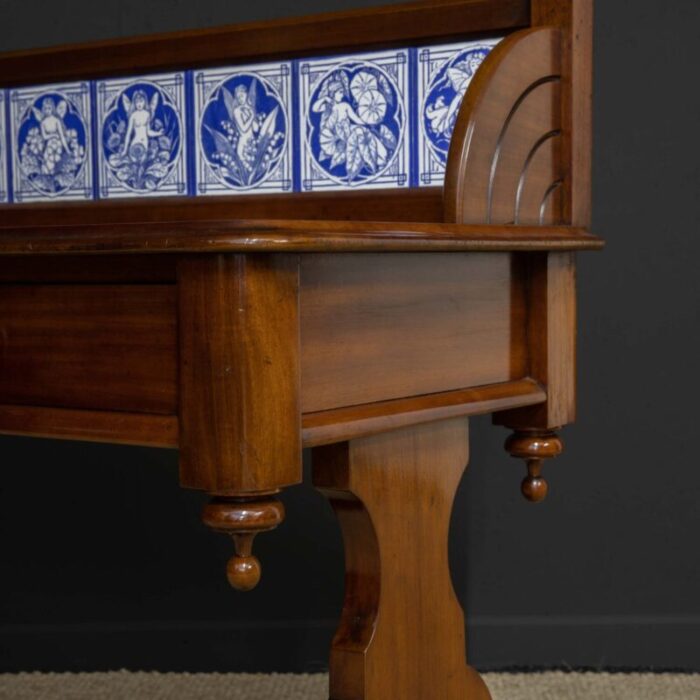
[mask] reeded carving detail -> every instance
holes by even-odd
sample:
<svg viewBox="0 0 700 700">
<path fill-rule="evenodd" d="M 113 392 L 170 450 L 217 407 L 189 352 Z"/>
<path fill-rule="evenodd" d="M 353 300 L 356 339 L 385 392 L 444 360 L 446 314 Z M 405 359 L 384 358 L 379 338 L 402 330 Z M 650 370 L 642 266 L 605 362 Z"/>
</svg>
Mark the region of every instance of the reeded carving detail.
<svg viewBox="0 0 700 700">
<path fill-rule="evenodd" d="M 560 32 L 552 27 L 523 30 L 513 34 L 496 46 L 483 62 L 470 84 L 456 122 L 447 161 L 445 183 L 445 218 L 447 222 L 531 225 L 557 224 L 563 220 L 562 205 L 567 185 L 561 108 L 562 90 Z"/>
<path fill-rule="evenodd" d="M 283 504 L 275 498 L 266 496 L 251 498 L 229 497 L 216 496 L 205 506 L 202 517 L 204 524 L 215 531 L 230 535 L 234 542 L 236 554 L 227 563 L 227 577 L 232 587 L 240 591 L 249 591 L 256 587 L 261 577 L 261 568 L 259 560 L 252 553 L 253 540 L 258 533 L 275 529 L 284 519 L 285 512 Z"/>
<path fill-rule="evenodd" d="M 521 490 L 525 498 L 532 502 L 538 502 L 544 500 L 548 492 L 548 484 L 541 474 L 544 460 L 558 456 L 563 451 L 563 443 L 557 434 L 553 431 L 531 430 L 533 431 L 516 431 L 506 440 L 505 449 L 514 457 L 526 460 L 528 474 L 521 483 Z"/>
</svg>

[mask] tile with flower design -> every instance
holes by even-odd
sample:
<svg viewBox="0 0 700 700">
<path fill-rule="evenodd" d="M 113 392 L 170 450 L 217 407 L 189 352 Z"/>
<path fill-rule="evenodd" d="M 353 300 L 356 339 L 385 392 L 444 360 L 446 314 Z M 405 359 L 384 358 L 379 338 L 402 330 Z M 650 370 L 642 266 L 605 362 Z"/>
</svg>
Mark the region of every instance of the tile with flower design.
<svg viewBox="0 0 700 700">
<path fill-rule="evenodd" d="M 332 190 L 351 188 L 402 187 L 410 185 L 409 166 L 410 157 L 409 120 L 409 49 L 299 61 L 299 97 L 298 128 L 300 140 L 301 191 Z"/>
<path fill-rule="evenodd" d="M 96 141 L 99 186 L 97 195 L 101 198 L 112 198 L 140 196 L 182 196 L 187 194 L 187 133 L 184 71 L 170 74 L 145 76 L 99 81 L 95 83 L 94 93 L 97 120 Z"/>
<path fill-rule="evenodd" d="M 6 93 L 9 104 L 9 129 L 11 133 L 11 164 L 13 201 L 21 202 L 65 200 L 85 200 L 93 198 L 93 179 L 91 133 L 90 83 L 86 81 L 67 84 L 38 86 L 14 89 Z"/>
<path fill-rule="evenodd" d="M 467 89 L 478 67 L 500 39 L 417 48 L 417 106 L 418 184 L 439 186 L 443 183 L 448 150 L 458 112 Z"/>
<path fill-rule="evenodd" d="M 5 91 L 0 89 L 0 203 L 5 203 L 9 200 L 8 183 L 8 156 L 7 158 L 9 144 L 5 127 L 6 121 L 6 95 Z"/>
<path fill-rule="evenodd" d="M 290 192 L 293 188 L 292 62 L 279 62 L 193 72 L 194 94 L 194 118 L 192 126 L 196 145 L 195 170 L 197 195 L 269 193 Z"/>
</svg>

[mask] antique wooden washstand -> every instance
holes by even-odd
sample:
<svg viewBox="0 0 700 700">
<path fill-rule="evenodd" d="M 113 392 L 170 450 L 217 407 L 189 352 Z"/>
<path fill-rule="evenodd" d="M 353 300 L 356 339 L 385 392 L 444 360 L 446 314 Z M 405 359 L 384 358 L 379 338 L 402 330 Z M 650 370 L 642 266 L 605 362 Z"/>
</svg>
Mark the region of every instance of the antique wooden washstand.
<svg viewBox="0 0 700 700">
<path fill-rule="evenodd" d="M 483 63 L 465 95 L 451 142 L 444 188 L 39 204 L 0 206 L 0 431 L 5 433 L 179 448 L 181 485 L 212 494 L 203 519 L 210 528 L 233 535 L 236 553 L 227 570 L 234 588 L 252 589 L 261 573 L 251 548 L 256 534 L 274 528 L 285 517 L 276 493 L 301 480 L 301 447 L 313 447 L 314 484 L 330 498 L 343 528 L 347 567 L 345 604 L 330 655 L 332 700 L 488 699 L 488 689 L 466 661 L 463 613 L 452 588 L 447 557 L 447 533 L 454 494 L 468 459 L 468 415 L 488 413 L 513 431 L 506 448 L 528 466 L 522 490 L 531 501 L 546 496 L 541 462 L 562 450 L 556 430 L 575 419 L 575 252 L 602 246 L 590 233 L 591 4 L 589 0 L 443 0 L 362 11 L 0 56 L 0 85 L 14 85 L 162 71 L 173 67 L 222 65 L 486 36 L 506 36 Z"/>
</svg>

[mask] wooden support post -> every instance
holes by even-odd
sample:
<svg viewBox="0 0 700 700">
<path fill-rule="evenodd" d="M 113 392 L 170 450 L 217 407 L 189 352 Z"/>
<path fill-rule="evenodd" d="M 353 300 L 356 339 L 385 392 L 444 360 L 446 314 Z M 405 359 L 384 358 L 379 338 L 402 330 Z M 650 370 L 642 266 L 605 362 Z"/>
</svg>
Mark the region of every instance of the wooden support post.
<svg viewBox="0 0 700 700">
<path fill-rule="evenodd" d="M 576 363 L 576 318 L 575 261 L 573 252 L 529 254 L 521 257 L 529 312 L 526 334 L 528 361 L 528 374 L 542 385 L 547 395 L 547 402 L 494 414 L 494 422 L 512 428 L 516 432 L 506 441 L 506 448 L 512 456 L 527 460 L 528 474 L 522 486 L 523 495 L 530 501 L 542 501 L 549 489 L 541 474 L 542 460 L 557 456 L 562 450 L 562 443 L 554 431 L 575 420 Z"/>
<path fill-rule="evenodd" d="M 261 570 L 251 551 L 253 536 L 258 532 L 274 528 L 284 518 L 283 506 L 273 497 L 282 487 L 301 481 L 301 443 L 299 387 L 298 258 L 294 256 L 257 254 L 253 255 L 214 255 L 185 258 L 178 269 L 180 352 L 180 477 L 182 486 L 209 491 L 215 498 L 204 511 L 204 522 L 213 529 L 232 535 L 237 552 L 227 568 L 232 586 L 245 591 L 257 585 Z"/>
<path fill-rule="evenodd" d="M 561 69 L 562 77 L 561 106 L 563 146 L 561 150 L 561 167 L 563 171 L 564 190 L 562 222 L 576 226 L 589 227 L 591 223 L 592 92 L 593 0 L 531 0 L 531 26 L 556 27 L 561 31 L 562 39 L 561 53 L 562 61 Z"/>
<path fill-rule="evenodd" d="M 390 697 L 405 700 L 489 700 L 490 695 L 479 674 L 466 663 L 464 615 L 452 586 L 448 558 L 448 530 L 455 493 L 468 461 L 468 425 L 466 419 L 453 419 L 313 449 L 314 484 L 329 498 L 339 518 L 345 542 L 346 560 L 346 588 L 343 615 L 332 645 L 330 664 L 330 700 L 385 700 Z"/>
</svg>

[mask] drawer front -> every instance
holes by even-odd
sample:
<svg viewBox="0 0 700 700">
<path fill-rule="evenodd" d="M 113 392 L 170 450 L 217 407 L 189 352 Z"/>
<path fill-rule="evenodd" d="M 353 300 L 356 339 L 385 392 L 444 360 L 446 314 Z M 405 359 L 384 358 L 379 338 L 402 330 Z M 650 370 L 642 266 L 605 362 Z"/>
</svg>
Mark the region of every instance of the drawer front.
<svg viewBox="0 0 700 700">
<path fill-rule="evenodd" d="M 177 410 L 177 335 L 175 285 L 138 285 L 56 284 L 52 285 L 0 285 L 0 403 L 161 414 L 175 414 Z"/>
<path fill-rule="evenodd" d="M 310 412 L 497 383 L 525 376 L 524 339 L 525 312 L 519 279 L 514 279 L 510 256 L 501 254 L 441 254 L 383 253 L 303 256 L 301 270 L 302 410 Z"/>
</svg>

